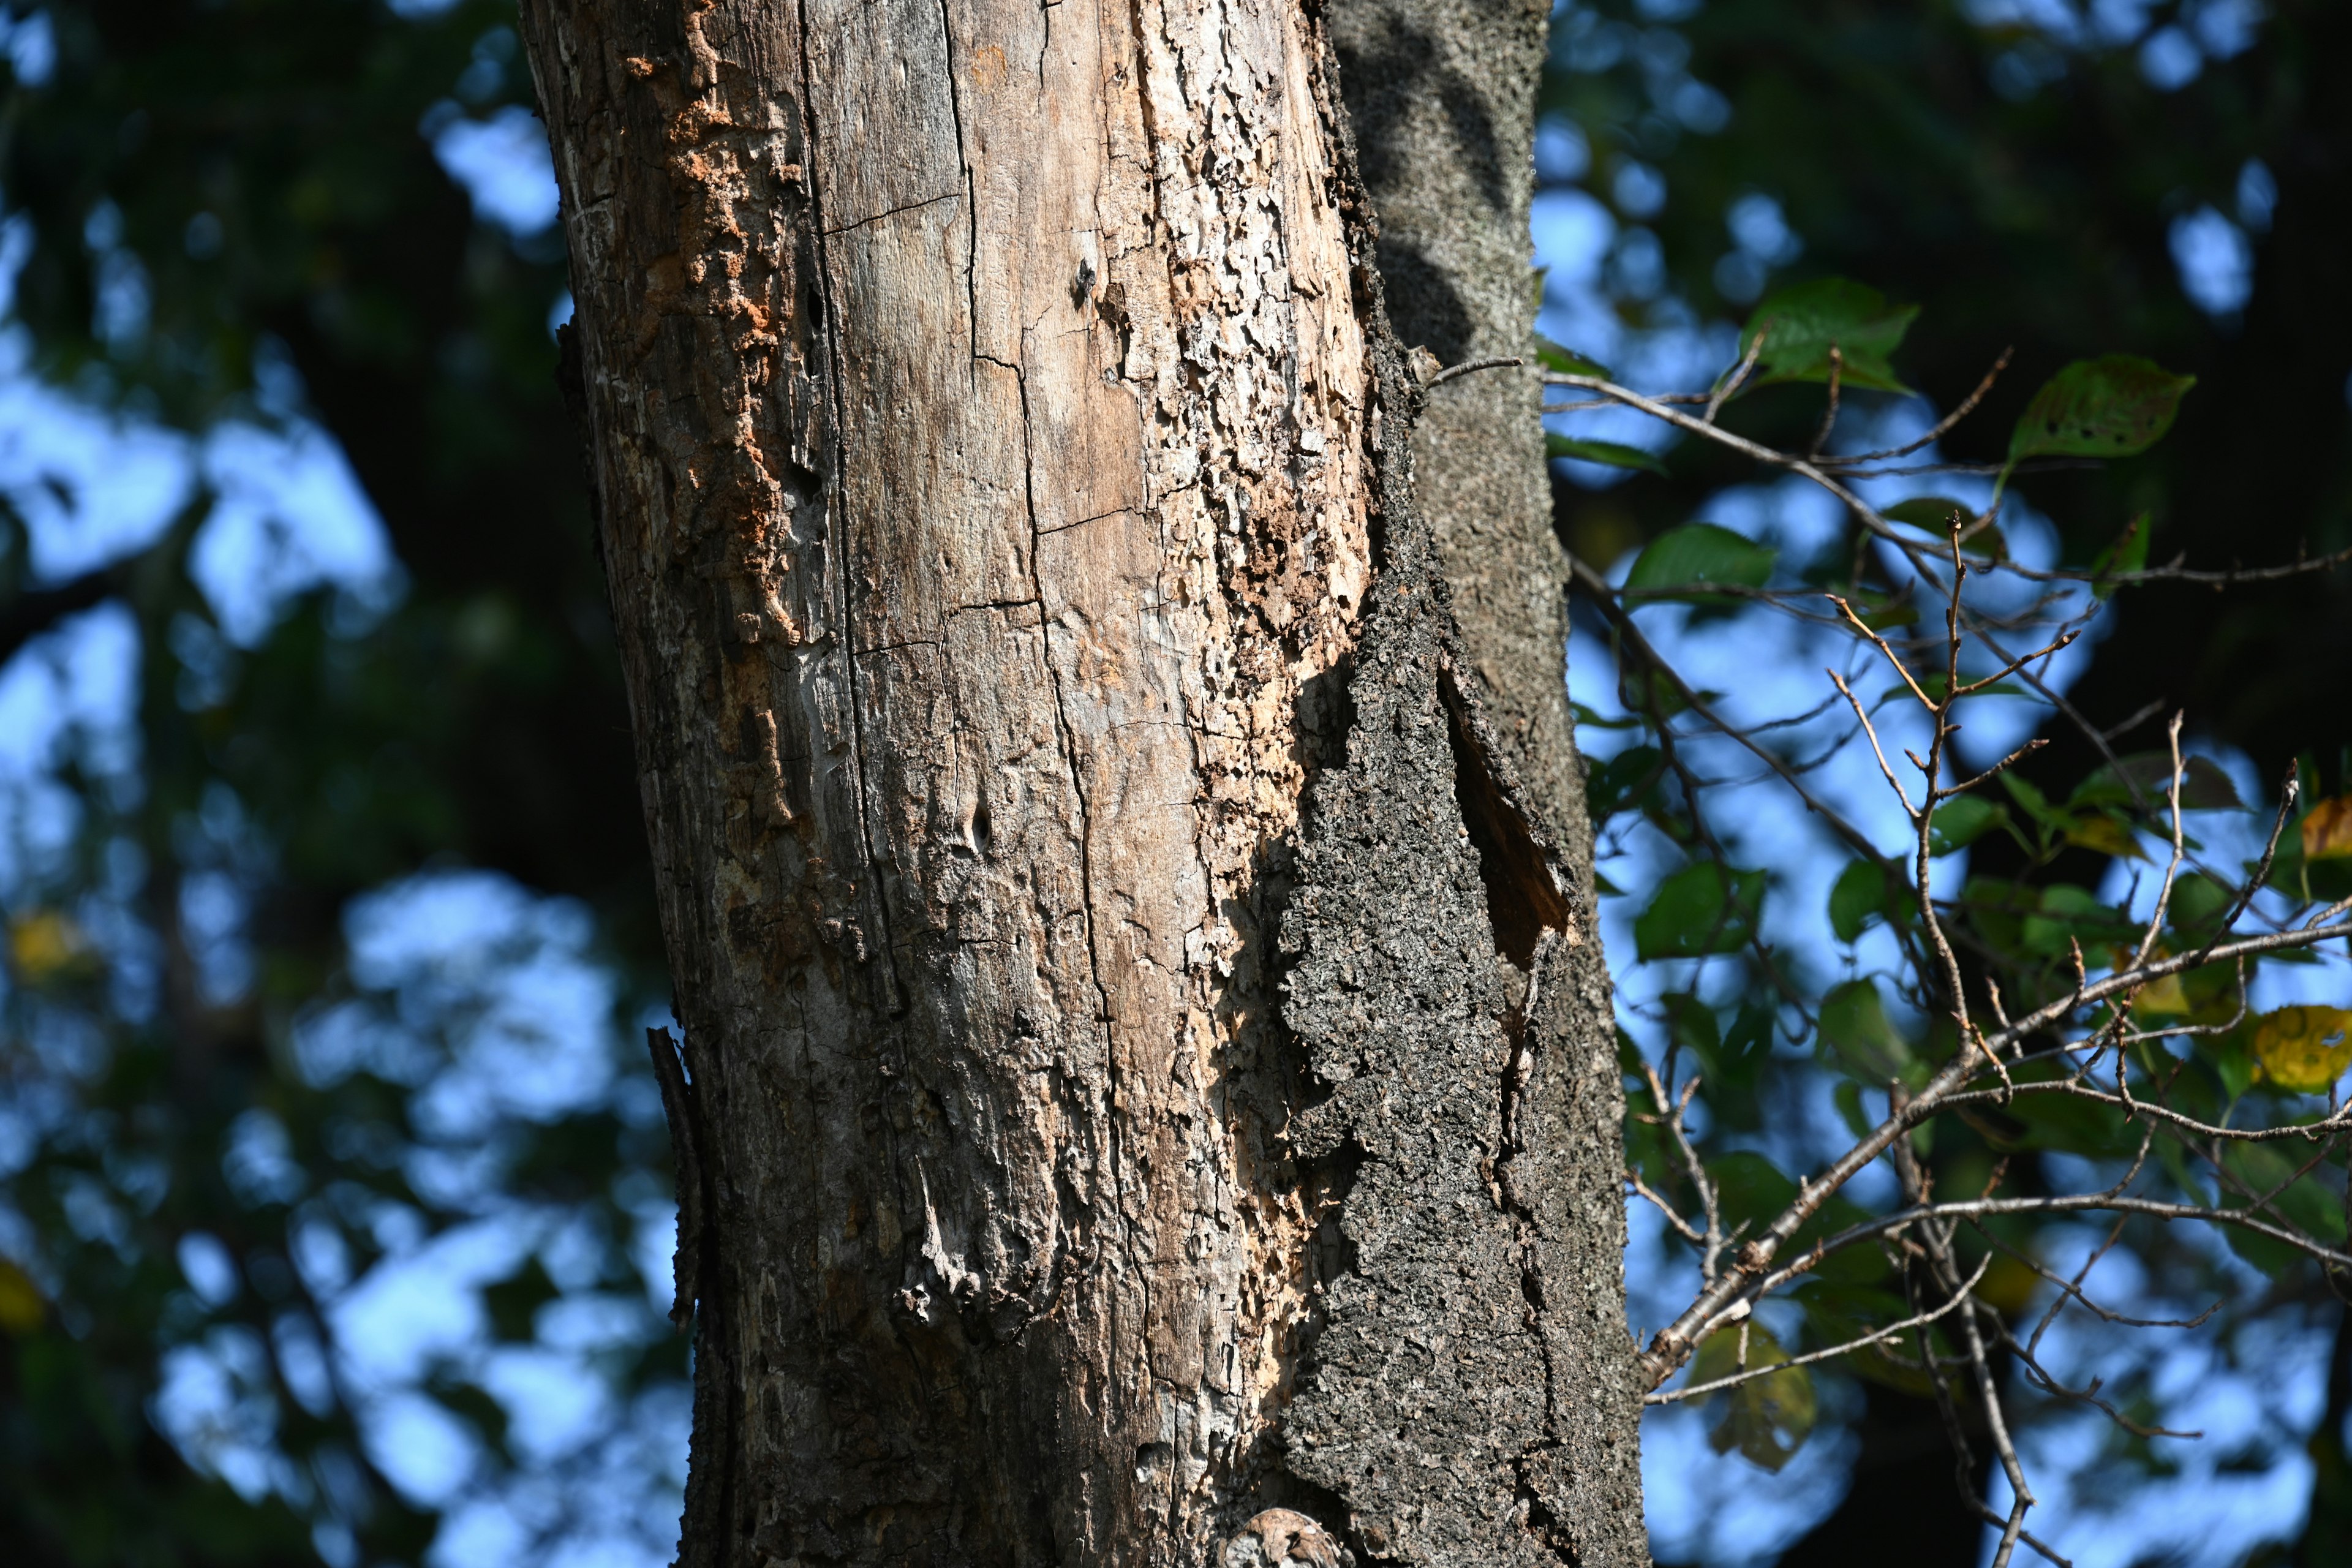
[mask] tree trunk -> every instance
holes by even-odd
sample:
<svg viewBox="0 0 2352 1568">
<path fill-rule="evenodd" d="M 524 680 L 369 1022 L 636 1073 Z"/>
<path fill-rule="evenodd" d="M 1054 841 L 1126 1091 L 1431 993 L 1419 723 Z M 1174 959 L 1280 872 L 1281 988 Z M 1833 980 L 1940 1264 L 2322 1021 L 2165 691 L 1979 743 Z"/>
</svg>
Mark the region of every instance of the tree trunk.
<svg viewBox="0 0 2352 1568">
<path fill-rule="evenodd" d="M 1506 631 L 1520 567 L 1466 645 L 1412 489 L 1412 422 L 1423 399 L 1386 326 L 1368 212 L 1321 24 L 1287 1 L 525 3 L 524 20 L 562 183 L 578 307 L 577 366 L 685 1049 L 667 1079 L 681 1168 L 680 1294 L 698 1328 L 695 1439 L 681 1556 L 686 1564 L 1337 1563 L 1340 1554 L 1430 1564 L 1643 1561 L 1622 1295 L 1614 1083 L 1558 680 L 1556 597 Z M 1506 650 L 1552 637 L 1547 690 Z M 1503 144 L 1524 233 L 1524 126 Z"/>
</svg>

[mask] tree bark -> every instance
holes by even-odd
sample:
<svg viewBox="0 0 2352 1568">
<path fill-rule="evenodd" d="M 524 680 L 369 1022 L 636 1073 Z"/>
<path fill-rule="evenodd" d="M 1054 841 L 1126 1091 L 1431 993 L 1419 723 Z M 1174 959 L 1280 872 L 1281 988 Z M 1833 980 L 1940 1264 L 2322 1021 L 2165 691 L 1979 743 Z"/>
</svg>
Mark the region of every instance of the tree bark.
<svg viewBox="0 0 2352 1568">
<path fill-rule="evenodd" d="M 685 1049 L 668 1096 L 682 1160 L 680 1294 L 698 1332 L 694 1450 L 680 1558 L 687 1563 L 1496 1563 L 1639 1560 L 1618 1242 L 1613 1048 L 1592 1003 L 1589 879 L 1547 709 L 1464 643 L 1412 487 L 1412 421 L 1423 399 L 1385 323 L 1370 220 L 1321 23 L 1286 0 L 525 2 L 523 17 L 565 197 L 592 463 Z"/>
<path fill-rule="evenodd" d="M 1447 365 L 1519 357 L 1525 366 L 1471 373 L 1432 388 L 1414 431 L 1415 487 L 1479 695 L 1507 771 L 1525 783 L 1528 807 L 1558 858 L 1569 919 L 1525 1020 L 1544 1069 L 1522 1114 L 1530 1128 L 1522 1186 L 1541 1241 L 1542 1323 L 1553 1404 L 1530 1469 L 1570 1469 L 1539 1495 L 1577 1500 L 1552 1525 L 1581 1563 L 1648 1563 L 1638 1454 L 1641 1382 L 1625 1319 L 1622 1105 L 1610 985 L 1593 906 L 1591 829 L 1565 679 L 1568 563 L 1552 527 L 1538 376 L 1531 357 L 1537 289 L 1529 232 L 1536 97 L 1549 45 L 1549 0 L 1333 0 L 1329 25 L 1363 179 L 1378 219 L 1378 259 L 1395 336 Z M 1497 929 L 1507 950 L 1527 942 L 1524 933 Z"/>
</svg>

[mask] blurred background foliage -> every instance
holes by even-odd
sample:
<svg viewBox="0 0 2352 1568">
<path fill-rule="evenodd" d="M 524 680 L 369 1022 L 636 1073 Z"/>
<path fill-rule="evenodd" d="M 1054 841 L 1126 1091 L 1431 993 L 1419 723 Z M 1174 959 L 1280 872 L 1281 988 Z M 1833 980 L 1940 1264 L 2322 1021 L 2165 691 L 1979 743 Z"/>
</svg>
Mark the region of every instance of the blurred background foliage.
<svg viewBox="0 0 2352 1568">
<path fill-rule="evenodd" d="M 1925 403 L 1851 395 L 1842 431 L 1902 441 L 1963 400 L 2006 347 L 2016 353 L 1977 415 L 1924 458 L 1998 463 L 2027 398 L 2067 361 L 2126 352 L 2197 378 L 2170 436 L 2142 458 L 2027 478 L 2000 522 L 2030 564 L 2090 566 L 2143 513 L 2149 563 L 2265 565 L 2352 546 L 2352 317 L 2337 261 L 2352 233 L 2352 124 L 2335 80 L 2352 51 L 2352 11 L 2321 0 L 1580 0 L 1558 11 L 1537 147 L 1545 332 L 1645 390 L 1699 390 L 1738 354 L 1738 324 L 1776 290 L 1832 275 L 1858 279 L 1919 310 L 1894 366 Z M 1748 1213 L 1841 1148 L 1859 1108 L 1852 1047 L 1938 1050 L 1916 988 L 1889 1013 L 1867 980 L 1901 970 L 1871 930 L 1905 910 L 1836 871 L 1851 853 L 1718 750 L 1703 808 L 1659 764 L 1640 669 L 1615 622 L 1583 598 L 1570 662 L 1603 829 L 1604 920 L 1632 1047 L 1704 1066 L 1700 1142 L 1731 1204 Z M 2131 1229 L 2101 1274 L 2132 1310 L 2158 1317 L 2229 1302 L 2202 1342 L 2083 1329 L 2066 1356 L 2139 1421 L 2207 1428 L 2202 1443 L 2143 1438 L 2030 1402 L 2018 1413 L 2046 1509 L 2032 1527 L 2082 1563 L 2330 1563 L 2352 1549 L 2343 1440 L 2352 1401 L 2352 1344 L 2336 1288 L 2313 1269 L 2240 1257 L 2210 1237 Z M 1988 1547 L 1953 1482 L 1953 1460 L 1922 1379 L 1856 1378 L 1850 1364 L 1805 1394 L 1801 1419 L 1739 1406 L 1651 1421 L 1644 1467 L 1660 1561 L 1876 1563 L 1897 1540 L 1907 1561 L 1973 1565 Z M 2185 709 L 2192 747 L 2266 818 L 2278 782 L 2300 757 L 2306 805 L 2347 792 L 2352 574 L 2340 570 L 2229 590 L 2154 584 L 2073 605 L 2089 635 L 2047 670 L 2053 688 L 2125 754 L 2161 748 L 2163 719 Z M 1706 519 L 1779 550 L 1780 584 L 1849 583 L 1899 596 L 1906 581 L 1856 549 L 1842 518 L 1717 448 L 1606 414 L 1554 422 L 1559 434 L 1640 443 L 1656 454 L 1659 475 L 1556 462 L 1555 527 L 1576 556 L 1617 584 L 1672 530 Z M 1982 717 L 1979 767 L 2032 731 L 2050 741 L 1990 803 L 2024 830 L 1986 831 L 1937 869 L 1969 890 L 1972 973 L 2073 929 L 2129 928 L 2132 835 L 2053 826 L 2048 805 L 2098 795 L 2099 747 L 2046 709 Z M 1864 757 L 1861 791 L 1840 795 L 1842 761 L 1793 717 L 1826 693 L 1822 641 L 1749 604 L 1644 613 L 1652 642 L 1725 707 L 1781 721 L 1773 746 L 1840 803 L 1882 786 Z M 1936 1173 L 1972 1192 L 2004 1157 L 2014 1190 L 2081 1190 L 2101 1170 L 2099 1133 L 1981 1120 L 1937 1126 Z M 1672 956 L 1676 898 L 1715 874 L 1713 863 L 1756 868 L 1764 943 L 1699 964 Z M 1801 451 L 1822 416 L 1818 385 L 1768 387 L 1731 406 L 1732 429 Z M 1634 1317 L 1655 1327 L 1696 1277 L 1635 1205 Z M 2342 974 L 2273 965 L 2253 984 L 2252 1005 L 2345 1001 Z M 1779 1330 L 1803 1349 L 1836 1337 L 1841 1308 L 1834 1280 Z M 2063 922 L 1983 919 L 1990 889 L 2041 900 Z M 2196 814 L 2213 857 L 2235 873 L 2250 832 Z M 2084 1256 L 2082 1238 L 2057 1227 L 2006 1238 L 2050 1258 Z M 2218 1041 L 2196 1061 L 2232 1100 L 2245 1083 L 2213 1063 L 2236 1047 Z M 1668 1181 L 1656 1131 L 1634 1125 L 1634 1157 Z M 1917 483 L 1980 505 L 1983 476 Z M 1700 1469 L 1708 1439 L 1755 1462 Z M 2046 1300 L 2021 1278 L 2014 1310 Z M 1701 814 L 1724 842 L 1698 844 Z"/>
<path fill-rule="evenodd" d="M 0 38 L 0 263 L 11 281 L 0 374 L 0 906 L 7 920 L 0 1132 L 0 1539 L 34 1564 L 667 1562 L 682 1481 L 685 1348 L 665 1325 L 668 1156 L 638 1031 L 667 1012 L 622 696 L 551 328 L 569 311 L 554 199 L 509 5 L 490 0 L 55 0 L 11 5 Z M 2172 437 L 2143 459 L 2033 482 L 2065 561 L 2084 562 L 2146 510 L 2156 560 L 2265 563 L 2347 545 L 2352 309 L 2339 279 L 2352 214 L 2352 110 L 2328 83 L 2352 54 L 2352 14 L 2326 0 L 1601 0 L 1559 10 L 1538 148 L 1549 331 L 1580 348 L 1702 384 L 1768 289 L 1841 273 L 1925 307 L 1896 364 L 1937 406 L 1951 407 L 2008 343 L 2019 353 L 1957 453 L 1984 458 L 2047 373 L 2074 357 L 2126 350 L 2200 377 Z M 1933 1406 L 1914 1389 L 1830 1377 L 1759 1412 L 1731 1458 L 1654 1422 L 1653 1510 L 1662 1558 L 1735 1562 L 1978 1561 Z M 2182 1562 L 2205 1562 L 2199 1489 L 2245 1476 L 2275 1517 L 2230 1550 L 2311 1564 L 2343 1559 L 2352 1510 L 2343 1446 L 2352 1348 L 2321 1280 L 2286 1268 L 2202 1352 L 2163 1339 L 2120 1376 L 2150 1411 L 2185 1386 L 2269 1398 L 2294 1374 L 2291 1419 L 2191 1474 L 2163 1443 L 2087 1437 L 2061 1452 L 2080 1517 L 2168 1498 Z M 2070 693 L 2103 722 L 2170 705 L 2265 783 L 2308 754 L 2315 793 L 2341 795 L 2352 625 L 2339 573 L 2244 591 L 2149 587 L 2113 607 Z M 1759 1205 L 1807 1149 L 1790 1119 L 1840 1121 L 1828 1075 L 1759 1021 L 1734 954 L 1707 985 L 1662 981 L 1627 1019 L 1648 1040 L 1669 1024 L 1751 1071 L 1708 1134 Z M 1676 447 L 1661 479 L 1556 464 L 1557 522 L 1571 551 L 1603 573 L 1748 481 L 1706 452 Z M 2228 1263 L 2152 1236 L 2134 1242 L 2148 1294 L 2195 1295 Z M 1802 444 L 1819 393 L 1774 388 L 1746 402 L 1743 429 Z M 2029 773 L 2063 801 L 2095 759 L 2056 728 Z M 2096 887 L 2110 858 L 2078 847 L 2047 870 Z M 1637 1314 L 1669 1269 L 1636 1247 Z M 1999 835 L 1969 848 L 1978 874 L 2004 871 Z M 1623 919 L 1610 930 L 1621 972 L 1639 967 Z M 1587 619 L 1578 658 L 1605 666 L 1606 640 Z M 1811 1439 L 1780 1451 L 1800 1403 Z"/>
<path fill-rule="evenodd" d="M 0 1533 L 12 1562 L 50 1564 L 421 1562 L 667 1562 L 682 1481 L 686 1355 L 647 1289 L 668 1268 L 668 1156 L 638 1026 L 667 1013 L 627 731 L 572 430 L 556 390 L 551 311 L 569 312 L 552 187 L 509 4 L 357 0 L 16 6 L 0 142 L 13 381 L 46 383 L 80 421 L 19 395 L 0 532 L 0 652 L 11 660 L 5 900 L 11 932 L 0 1099 L 7 1255 L 0 1287 Z M 141 451 L 156 477 L 136 495 L 114 482 Z"/>
</svg>

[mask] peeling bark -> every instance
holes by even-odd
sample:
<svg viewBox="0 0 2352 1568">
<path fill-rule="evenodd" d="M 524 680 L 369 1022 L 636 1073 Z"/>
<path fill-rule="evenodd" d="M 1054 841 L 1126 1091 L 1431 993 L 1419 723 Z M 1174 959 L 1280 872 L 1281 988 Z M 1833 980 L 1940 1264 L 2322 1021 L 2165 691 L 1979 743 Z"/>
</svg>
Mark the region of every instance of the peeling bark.
<svg viewBox="0 0 2352 1568">
<path fill-rule="evenodd" d="M 1520 1193 L 1574 1122 L 1534 1110 L 1584 1065 L 1528 1025 L 1529 994 L 1590 943 L 1561 819 L 1518 782 L 1533 731 L 1493 721 L 1412 498 L 1411 423 L 1419 397 L 1385 325 L 1368 219 L 1321 25 L 1286 0 L 525 2 L 523 17 L 562 184 L 578 305 L 580 385 L 680 1019 L 685 1071 L 665 1089 L 683 1160 L 680 1295 L 695 1307 L 698 1389 L 684 1563 L 1482 1562 L 1581 1552 L 1559 1513 L 1587 1495 L 1557 1484 L 1566 1408 L 1544 1292 L 1545 1197 Z M 1445 1321 L 1464 1406 L 1399 1437 L 1391 1429 L 1411 1325 Z M 1442 936 L 1347 992 L 1331 977 L 1367 921 Z M 1467 1258 L 1456 1310 L 1431 1268 Z"/>
</svg>

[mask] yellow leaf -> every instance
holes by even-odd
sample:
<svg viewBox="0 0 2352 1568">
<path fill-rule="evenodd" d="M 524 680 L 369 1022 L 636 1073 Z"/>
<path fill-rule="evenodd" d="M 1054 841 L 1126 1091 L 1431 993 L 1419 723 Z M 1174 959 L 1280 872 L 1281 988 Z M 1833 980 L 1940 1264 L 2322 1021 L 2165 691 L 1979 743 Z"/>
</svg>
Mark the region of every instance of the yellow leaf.
<svg viewBox="0 0 2352 1568">
<path fill-rule="evenodd" d="M 2132 831 L 2124 825 L 2104 815 L 2094 815 L 2068 827 L 2063 835 L 2067 842 L 2095 852 L 2119 858 L 2146 858 L 2146 854 Z"/>
<path fill-rule="evenodd" d="M 2352 858 L 2352 795 L 2318 802 L 2304 818 L 2300 829 L 2303 852 L 2306 860 Z"/>
<path fill-rule="evenodd" d="M 16 919 L 9 926 L 9 951 L 15 971 L 28 984 L 40 984 L 82 958 L 87 952 L 88 944 L 78 926 L 65 914 L 52 910 L 37 910 Z"/>
<path fill-rule="evenodd" d="M 2185 1016 L 2193 1010 L 2183 986 L 2181 974 L 2167 974 L 2149 984 L 2138 993 L 2135 1012 L 2147 1015 Z"/>
<path fill-rule="evenodd" d="M 2013 1318 L 2030 1304 L 2042 1279 L 2031 1266 L 2004 1252 L 1995 1256 L 1973 1294 Z"/>
<path fill-rule="evenodd" d="M 2256 1019 L 2251 1043 L 2263 1077 L 2290 1092 L 2315 1093 L 2329 1089 L 2352 1064 L 2352 1010 L 2316 1005 L 2298 1005 L 2281 1008 Z"/>
<path fill-rule="evenodd" d="M 2174 973 L 2148 983 L 2138 991 L 2132 1006 L 2137 1016 L 2188 1016 L 2194 1008 L 2183 986 L 2183 976 Z M 2137 948 L 2117 946 L 2106 949 L 2112 967 L 2126 968 L 2137 956 Z M 2159 942 L 2147 954 L 2152 962 L 2173 956 L 2170 945 Z"/>
<path fill-rule="evenodd" d="M 0 1259 L 0 1330 L 13 1336 L 21 1336 L 38 1329 L 44 1317 L 44 1303 L 39 1290 L 24 1272 L 12 1263 Z"/>
</svg>

